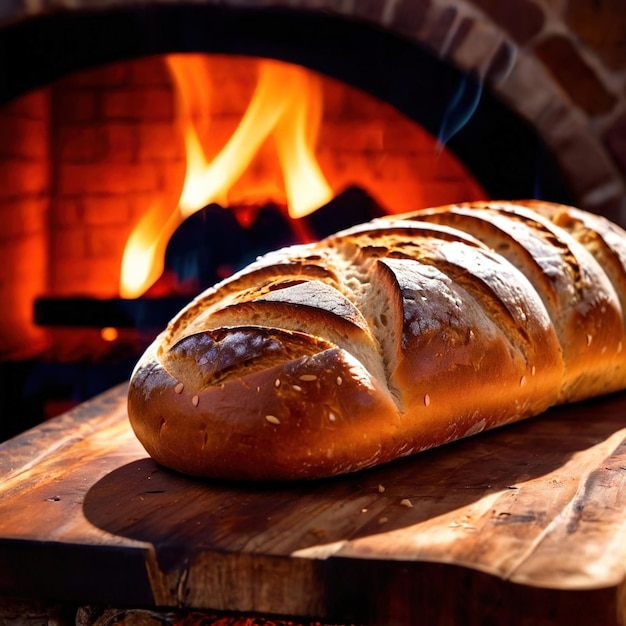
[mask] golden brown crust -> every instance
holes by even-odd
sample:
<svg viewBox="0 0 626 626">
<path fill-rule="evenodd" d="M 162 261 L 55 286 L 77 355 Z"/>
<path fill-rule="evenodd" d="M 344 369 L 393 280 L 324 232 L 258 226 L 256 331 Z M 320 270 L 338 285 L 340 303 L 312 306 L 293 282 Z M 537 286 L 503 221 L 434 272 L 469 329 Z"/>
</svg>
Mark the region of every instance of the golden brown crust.
<svg viewBox="0 0 626 626">
<path fill-rule="evenodd" d="M 131 376 L 128 407 L 131 423 L 140 441 L 158 462 L 186 474 L 234 479 L 278 480 L 323 477 L 365 468 L 539 413 L 554 405 L 626 387 L 624 304 L 626 299 L 626 237 L 613 225 L 572 208 L 542 203 L 488 202 L 441 207 L 359 225 L 318 242 L 274 252 L 201 295 L 183 310 L 145 353 Z"/>
<path fill-rule="evenodd" d="M 352 356 L 336 348 L 328 348 L 312 354 L 253 370 L 242 376 L 232 376 L 215 386 L 186 385 L 168 374 L 159 362 L 154 344 L 147 352 L 131 381 L 129 400 L 129 415 L 138 438 L 157 461 L 171 468 L 190 475 L 237 479 L 303 479 L 348 472 L 393 459 L 401 454 L 401 420 L 389 395 Z"/>
<path fill-rule="evenodd" d="M 560 401 L 565 402 L 574 401 L 623 388 L 626 384 L 626 378 L 623 374 L 626 363 L 622 347 L 624 340 L 624 320 L 616 288 L 621 289 L 621 285 L 615 285 L 592 253 L 566 230 L 558 226 L 545 215 L 545 202 L 543 212 L 530 210 L 526 204 L 502 202 L 483 203 L 475 202 L 455 206 L 428 210 L 413 217 L 422 220 L 431 220 L 461 229 L 474 235 L 522 270 L 532 283 L 545 305 L 562 346 L 565 364 L 565 374 Z"/>
</svg>

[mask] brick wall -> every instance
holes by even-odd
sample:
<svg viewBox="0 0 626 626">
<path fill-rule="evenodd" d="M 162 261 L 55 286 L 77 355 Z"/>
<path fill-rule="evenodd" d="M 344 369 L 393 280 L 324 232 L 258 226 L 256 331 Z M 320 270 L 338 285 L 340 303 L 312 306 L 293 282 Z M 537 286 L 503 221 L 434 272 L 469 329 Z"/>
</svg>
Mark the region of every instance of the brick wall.
<svg viewBox="0 0 626 626">
<path fill-rule="evenodd" d="M 49 216 L 49 163 L 48 138 L 49 92 L 45 89 L 23 98 L 5 107 L 0 118 L 0 248 L 0 300 L 2 307 L 0 330 L 0 357 L 8 352 L 27 358 L 42 348 L 43 335 L 32 323 L 32 299 L 45 288 L 47 277 L 47 224 Z"/>
<path fill-rule="evenodd" d="M 166 72 L 160 58 L 114 64 L 70 76 L 55 83 L 49 88 L 51 101 L 51 171 L 53 182 L 50 227 L 50 262 L 52 269 L 46 291 L 50 295 L 95 295 L 112 298 L 117 295 L 122 251 L 132 225 L 154 200 L 169 198 L 175 207 L 180 188 L 184 165 L 181 139 L 174 124 L 174 102 Z"/>
</svg>

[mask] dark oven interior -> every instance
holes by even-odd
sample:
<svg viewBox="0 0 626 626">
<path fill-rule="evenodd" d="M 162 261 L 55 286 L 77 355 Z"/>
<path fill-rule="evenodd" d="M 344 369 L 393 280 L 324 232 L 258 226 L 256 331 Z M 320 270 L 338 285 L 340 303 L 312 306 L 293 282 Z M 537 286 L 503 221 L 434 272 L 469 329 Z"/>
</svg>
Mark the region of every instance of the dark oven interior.
<svg viewBox="0 0 626 626">
<path fill-rule="evenodd" d="M 0 14 L 0 219 L 0 289 L 3 305 L 0 326 L 0 438 L 6 438 L 127 379 L 138 355 L 177 309 L 194 294 L 269 249 L 316 238 L 371 217 L 464 200 L 533 197 L 578 205 L 624 223 L 626 152 L 626 19 L 617 4 L 577 0 L 560 9 L 555 3 L 526 0 L 502 3 L 485 0 L 340 0 L 288 2 L 78 1 L 68 6 L 56 2 L 14 3 Z M 143 241 L 153 252 L 129 252 L 130 241 Z M 125 276 L 125 263 L 141 276 Z"/>
</svg>

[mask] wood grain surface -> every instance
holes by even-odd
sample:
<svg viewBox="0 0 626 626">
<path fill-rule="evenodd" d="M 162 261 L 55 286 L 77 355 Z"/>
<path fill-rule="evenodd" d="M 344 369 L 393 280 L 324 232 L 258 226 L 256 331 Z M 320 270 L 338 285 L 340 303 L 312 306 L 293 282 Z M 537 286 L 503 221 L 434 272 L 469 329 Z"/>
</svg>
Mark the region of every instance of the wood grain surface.
<svg viewBox="0 0 626 626">
<path fill-rule="evenodd" d="M 180 607 L 305 617 L 345 623 L 398 624 L 479 624 L 489 617 L 497 623 L 558 624 L 624 623 L 624 580 L 626 576 L 626 394 L 555 409 L 535 418 L 368 471 L 327 480 L 284 484 L 232 484 L 191 479 L 161 468 L 149 458 L 130 430 L 126 413 L 126 384 L 121 386 L 0 446 L 0 589 L 2 593 L 135 606 Z"/>
</svg>

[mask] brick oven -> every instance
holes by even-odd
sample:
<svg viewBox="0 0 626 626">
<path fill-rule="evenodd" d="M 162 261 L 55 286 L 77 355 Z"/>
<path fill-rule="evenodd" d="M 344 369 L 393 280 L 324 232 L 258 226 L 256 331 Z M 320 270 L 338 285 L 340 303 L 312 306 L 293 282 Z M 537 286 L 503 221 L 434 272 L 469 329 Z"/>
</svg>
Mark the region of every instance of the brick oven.
<svg viewBox="0 0 626 626">
<path fill-rule="evenodd" d="M 189 284 L 167 266 L 140 293 L 122 294 L 120 278 L 125 247 L 136 226 L 151 211 L 162 224 L 179 205 L 188 170 L 189 154 L 181 119 L 195 118 L 208 163 L 220 156 L 248 113 L 264 63 L 276 63 L 314 82 L 319 103 L 312 157 L 331 195 L 299 219 L 289 215 L 285 175 L 269 139 L 263 138 L 231 185 L 199 207 L 213 242 L 227 250 L 214 266 L 216 279 L 247 259 L 227 257 L 238 245 L 250 253 L 316 236 L 372 215 L 472 199 L 537 197 L 571 203 L 626 224 L 626 15 L 619 1 L 487 0 L 314 0 L 306 1 L 20 0 L 0 9 L 0 218 L 0 289 L 3 305 L 0 323 L 0 437 L 7 437 L 124 379 L 141 350 L 173 308 L 199 288 L 197 279 Z M 181 93 L 175 67 L 201 81 L 205 90 L 191 105 Z M 290 90 L 280 82 L 269 90 L 282 97 Z M 192 240 L 198 232 L 194 223 L 186 228 Z"/>
</svg>

